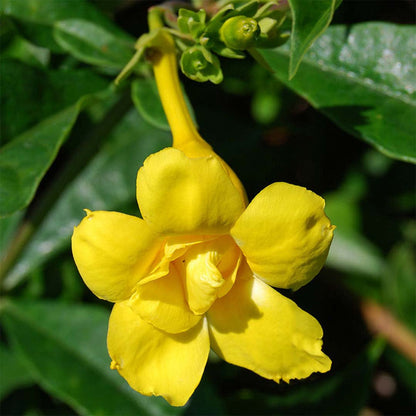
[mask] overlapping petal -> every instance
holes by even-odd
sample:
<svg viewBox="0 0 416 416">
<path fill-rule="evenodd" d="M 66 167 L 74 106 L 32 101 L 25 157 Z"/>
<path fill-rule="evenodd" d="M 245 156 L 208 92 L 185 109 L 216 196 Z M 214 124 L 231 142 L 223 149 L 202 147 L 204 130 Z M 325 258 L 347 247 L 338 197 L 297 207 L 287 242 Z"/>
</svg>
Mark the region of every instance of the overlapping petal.
<svg viewBox="0 0 416 416">
<path fill-rule="evenodd" d="M 171 265 L 169 274 L 163 277 L 145 284 L 137 286 L 135 293 L 130 299 L 129 304 L 134 312 L 138 313 L 142 319 L 160 329 L 170 333 L 179 333 L 188 330 L 197 324 L 202 316 L 195 315 L 190 309 L 185 298 L 185 294 L 181 276 L 178 274 L 175 267 Z"/>
<path fill-rule="evenodd" d="M 276 287 L 297 289 L 310 281 L 321 269 L 326 259 L 333 236 L 333 227 L 324 212 L 325 201 L 313 192 L 301 187 L 280 182 L 268 186 L 255 197 L 233 227 L 231 233 L 245 255 L 252 270 L 256 275 L 269 284 Z"/>
<path fill-rule="evenodd" d="M 146 222 L 157 232 L 164 235 L 185 234 L 220 234 L 227 233 L 245 208 L 245 201 L 240 191 L 234 185 L 218 158 L 213 155 L 199 158 L 189 158 L 182 151 L 172 148 L 167 148 L 148 157 L 139 171 L 137 178 L 137 198 L 142 215 Z"/>
<path fill-rule="evenodd" d="M 250 271 L 246 265 L 245 276 L 238 276 L 236 282 L 230 292 L 224 297 L 216 301 L 207 314 L 210 331 L 211 346 L 220 356 L 230 363 L 247 368 L 266 378 L 278 381 L 283 380 L 287 382 L 292 379 L 301 379 L 307 377 L 314 372 L 327 372 L 331 366 L 331 361 L 321 350 L 323 333 L 321 327 L 316 319 L 302 310 L 292 301 L 288 299 L 260 280 L 250 276 Z"/>
<path fill-rule="evenodd" d="M 208 357 L 209 349 L 209 336 L 205 320 L 201 320 L 198 325 L 186 332 L 179 334 L 168 334 L 143 321 L 131 310 L 126 302 L 115 304 L 110 318 L 107 342 L 109 353 L 113 361 L 112 368 L 117 369 L 122 376 L 126 379 L 132 388 L 145 395 L 162 395 L 171 405 L 180 406 L 185 404 L 199 383 Z"/>
<path fill-rule="evenodd" d="M 241 255 L 241 251 L 230 236 L 222 236 L 201 244 L 191 247 L 183 257 L 175 264 L 184 277 L 184 284 L 186 296 L 190 309 L 196 314 L 201 314 L 205 313 L 217 298 L 225 295 L 231 288 L 234 283 L 240 260 Z"/>
<path fill-rule="evenodd" d="M 134 287 L 151 269 L 162 247 L 162 240 L 158 238 L 142 219 L 116 212 L 100 211 L 87 211 L 87 215 L 75 229 L 72 238 L 72 249 L 75 262 L 84 281 L 91 291 L 98 297 L 113 302 L 121 301 L 130 297 Z"/>
</svg>

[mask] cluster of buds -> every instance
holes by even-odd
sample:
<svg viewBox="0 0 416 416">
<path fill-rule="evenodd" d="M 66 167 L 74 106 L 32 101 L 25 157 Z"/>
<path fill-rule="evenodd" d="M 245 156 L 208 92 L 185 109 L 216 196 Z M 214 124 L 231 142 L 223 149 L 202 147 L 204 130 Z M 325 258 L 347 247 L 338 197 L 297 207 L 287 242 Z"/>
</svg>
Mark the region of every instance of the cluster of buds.
<svg viewBox="0 0 416 416">
<path fill-rule="evenodd" d="M 229 58 L 242 59 L 246 56 L 245 51 L 249 52 L 254 48 L 265 48 L 281 46 L 288 38 L 288 34 L 281 29 L 288 13 L 287 3 L 277 0 L 271 1 L 253 0 L 251 1 L 229 1 L 209 19 L 205 10 L 194 11 L 186 9 L 179 9 L 176 25 L 180 35 L 175 37 L 178 46 L 182 53 L 180 63 L 182 72 L 191 79 L 202 82 L 210 81 L 216 84 L 222 81 L 223 77 L 219 60 L 217 55 Z"/>
<path fill-rule="evenodd" d="M 150 9 L 148 17 L 159 16 L 156 20 L 165 22 L 153 26 L 150 32 L 143 35 L 135 42 L 136 53 L 116 79 L 116 85 L 124 79 L 132 72 L 147 50 L 151 56 L 152 47 L 159 47 L 164 33 L 169 32 L 175 41 L 176 47 L 180 54 L 180 66 L 183 73 L 192 80 L 201 82 L 210 81 L 216 84 L 220 83 L 223 79 L 219 56 L 228 58 L 241 59 L 246 58 L 246 51 L 256 57 L 255 48 L 270 48 L 280 46 L 288 40 L 289 34 L 284 28 L 284 23 L 290 12 L 287 0 L 252 0 L 248 1 L 232 0 L 223 1 L 201 0 L 194 0 L 194 10 L 183 8 L 175 9 L 176 3 L 169 3 L 161 4 Z"/>
</svg>

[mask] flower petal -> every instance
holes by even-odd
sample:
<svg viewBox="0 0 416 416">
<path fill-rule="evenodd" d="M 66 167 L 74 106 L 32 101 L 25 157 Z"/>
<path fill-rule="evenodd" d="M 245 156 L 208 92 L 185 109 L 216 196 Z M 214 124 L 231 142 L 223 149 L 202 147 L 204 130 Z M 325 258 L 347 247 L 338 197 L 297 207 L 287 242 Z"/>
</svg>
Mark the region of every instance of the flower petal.
<svg viewBox="0 0 416 416">
<path fill-rule="evenodd" d="M 136 283 L 152 269 L 152 264 L 156 258 L 162 246 L 162 242 L 146 224 L 142 219 L 116 212 L 98 211 L 92 212 L 86 209 L 87 215 L 75 229 L 72 238 L 72 250 L 75 262 L 84 281 L 89 288 L 97 297 L 115 302 L 129 298 Z"/>
<path fill-rule="evenodd" d="M 175 268 L 172 264 L 170 268 L 170 273 L 166 276 L 142 285 L 138 285 L 134 294 L 130 300 L 129 304 L 133 311 L 140 315 L 142 319 L 160 329 L 169 333 L 177 333 L 186 331 L 196 325 L 200 320 L 201 316 L 195 315 L 190 309 L 187 304 L 181 276 L 177 272 Z"/>
<path fill-rule="evenodd" d="M 222 236 L 215 239 L 190 247 L 186 254 L 175 263 L 177 268 L 185 278 L 185 292 L 189 307 L 194 313 L 199 315 L 205 313 L 211 306 L 217 298 L 226 295 L 234 283 L 240 260 L 241 255 L 241 251 L 230 236 Z"/>
<path fill-rule="evenodd" d="M 311 191 L 301 187 L 281 182 L 272 184 L 259 193 L 252 201 L 231 230 L 232 235 L 244 253 L 251 268 L 255 275 L 271 285 L 276 287 L 297 289 L 310 281 L 321 269 L 326 259 L 332 239 L 334 229 L 324 212 L 325 203 L 323 199 Z"/>
<path fill-rule="evenodd" d="M 224 297 L 216 301 L 207 314 L 210 331 L 211 347 L 223 358 L 230 363 L 247 368 L 264 377 L 278 382 L 282 379 L 287 382 L 292 379 L 301 379 L 307 377 L 314 372 L 327 372 L 331 366 L 331 360 L 321 351 L 322 341 L 322 329 L 316 319 L 296 306 L 294 302 L 288 299 L 260 280 L 255 278 L 245 279 L 239 276 L 231 291 Z"/>
<path fill-rule="evenodd" d="M 182 151 L 172 148 L 167 148 L 148 157 L 139 171 L 137 178 L 137 198 L 143 218 L 157 232 L 165 235 L 180 234 L 218 234 L 227 233 L 245 208 L 245 201 L 240 191 L 234 185 L 229 175 L 222 165 L 218 158 L 213 155 L 199 158 L 189 158 Z"/>
<path fill-rule="evenodd" d="M 202 320 L 194 327 L 188 331 L 180 334 L 168 334 L 143 321 L 129 307 L 126 301 L 115 305 L 110 317 L 107 341 L 109 353 L 113 361 L 111 367 L 117 369 L 133 389 L 145 395 L 162 395 L 171 405 L 180 406 L 185 404 L 199 383 L 207 361 L 209 350 L 209 339 L 206 321 Z"/>
</svg>

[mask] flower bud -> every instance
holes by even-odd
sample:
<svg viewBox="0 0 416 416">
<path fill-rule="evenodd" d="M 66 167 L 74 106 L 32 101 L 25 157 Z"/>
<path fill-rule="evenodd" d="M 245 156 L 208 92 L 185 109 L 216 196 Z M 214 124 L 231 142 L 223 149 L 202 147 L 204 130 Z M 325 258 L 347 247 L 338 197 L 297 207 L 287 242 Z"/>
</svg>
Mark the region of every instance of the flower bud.
<svg viewBox="0 0 416 416">
<path fill-rule="evenodd" d="M 200 10 L 199 12 L 195 12 L 190 10 L 184 9 L 180 9 L 178 15 L 177 23 L 180 31 L 185 34 L 190 34 L 196 39 L 203 33 L 205 26 L 206 14 L 204 10 Z"/>
<path fill-rule="evenodd" d="M 189 48 L 185 50 L 181 57 L 180 64 L 182 72 L 188 77 L 193 80 L 201 82 L 210 81 L 216 84 L 221 83 L 223 76 L 218 58 L 205 48 L 197 45 Z"/>
<path fill-rule="evenodd" d="M 234 16 L 225 21 L 220 30 L 220 38 L 229 48 L 239 50 L 244 50 L 254 46 L 256 40 L 260 32 L 260 29 L 256 20 L 245 16 Z"/>
</svg>

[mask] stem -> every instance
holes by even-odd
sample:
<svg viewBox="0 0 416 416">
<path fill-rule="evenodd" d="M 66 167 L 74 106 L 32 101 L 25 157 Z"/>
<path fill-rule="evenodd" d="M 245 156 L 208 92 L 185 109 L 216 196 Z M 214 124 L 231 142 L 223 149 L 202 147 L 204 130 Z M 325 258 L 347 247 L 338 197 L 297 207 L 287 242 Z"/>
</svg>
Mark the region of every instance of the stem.
<svg viewBox="0 0 416 416">
<path fill-rule="evenodd" d="M 361 305 L 362 314 L 367 325 L 372 332 L 385 338 L 387 342 L 413 363 L 416 364 L 416 336 L 411 332 L 391 314 L 388 310 L 374 302 L 369 300 L 364 300 Z"/>
<path fill-rule="evenodd" d="M 115 126 L 125 114 L 132 104 L 127 93 L 124 93 L 114 105 L 109 110 L 98 124 L 94 126 L 92 130 L 86 134 L 88 140 L 83 141 L 78 150 L 72 156 L 58 173 L 56 178 L 44 192 L 39 195 L 39 199 L 34 202 L 28 210 L 23 221 L 14 236 L 2 261 L 2 266 L 0 270 L 0 281 L 1 289 L 8 290 L 14 288 L 15 282 L 3 285 L 4 279 L 35 232 L 47 215 L 51 207 L 61 195 L 67 185 L 72 181 L 88 162 L 95 153 L 99 144 Z"/>
<path fill-rule="evenodd" d="M 34 232 L 35 228 L 34 224 L 24 219 L 22 223 L 19 227 L 12 240 L 2 261 L 2 265 L 0 269 L 0 284 L 2 284 L 4 278 L 13 265 L 20 254 L 23 250 L 28 240 L 30 239 Z M 0 290 L 4 289 L 0 286 Z"/>
<path fill-rule="evenodd" d="M 172 132 L 173 140 L 173 147 L 181 150 L 189 156 L 204 156 L 213 152 L 211 148 L 200 136 L 194 124 L 183 95 L 179 79 L 175 44 L 171 35 L 167 30 L 160 30 L 155 46 L 150 51 L 148 57 L 152 63 L 158 90 L 164 110 Z M 151 30 L 163 29 L 163 9 L 156 7 L 149 10 L 148 16 L 149 28 Z"/>
<path fill-rule="evenodd" d="M 172 35 L 178 38 L 192 42 L 193 40 L 191 36 L 189 35 L 184 34 L 174 29 L 168 28 L 166 28 L 166 31 Z"/>
</svg>

